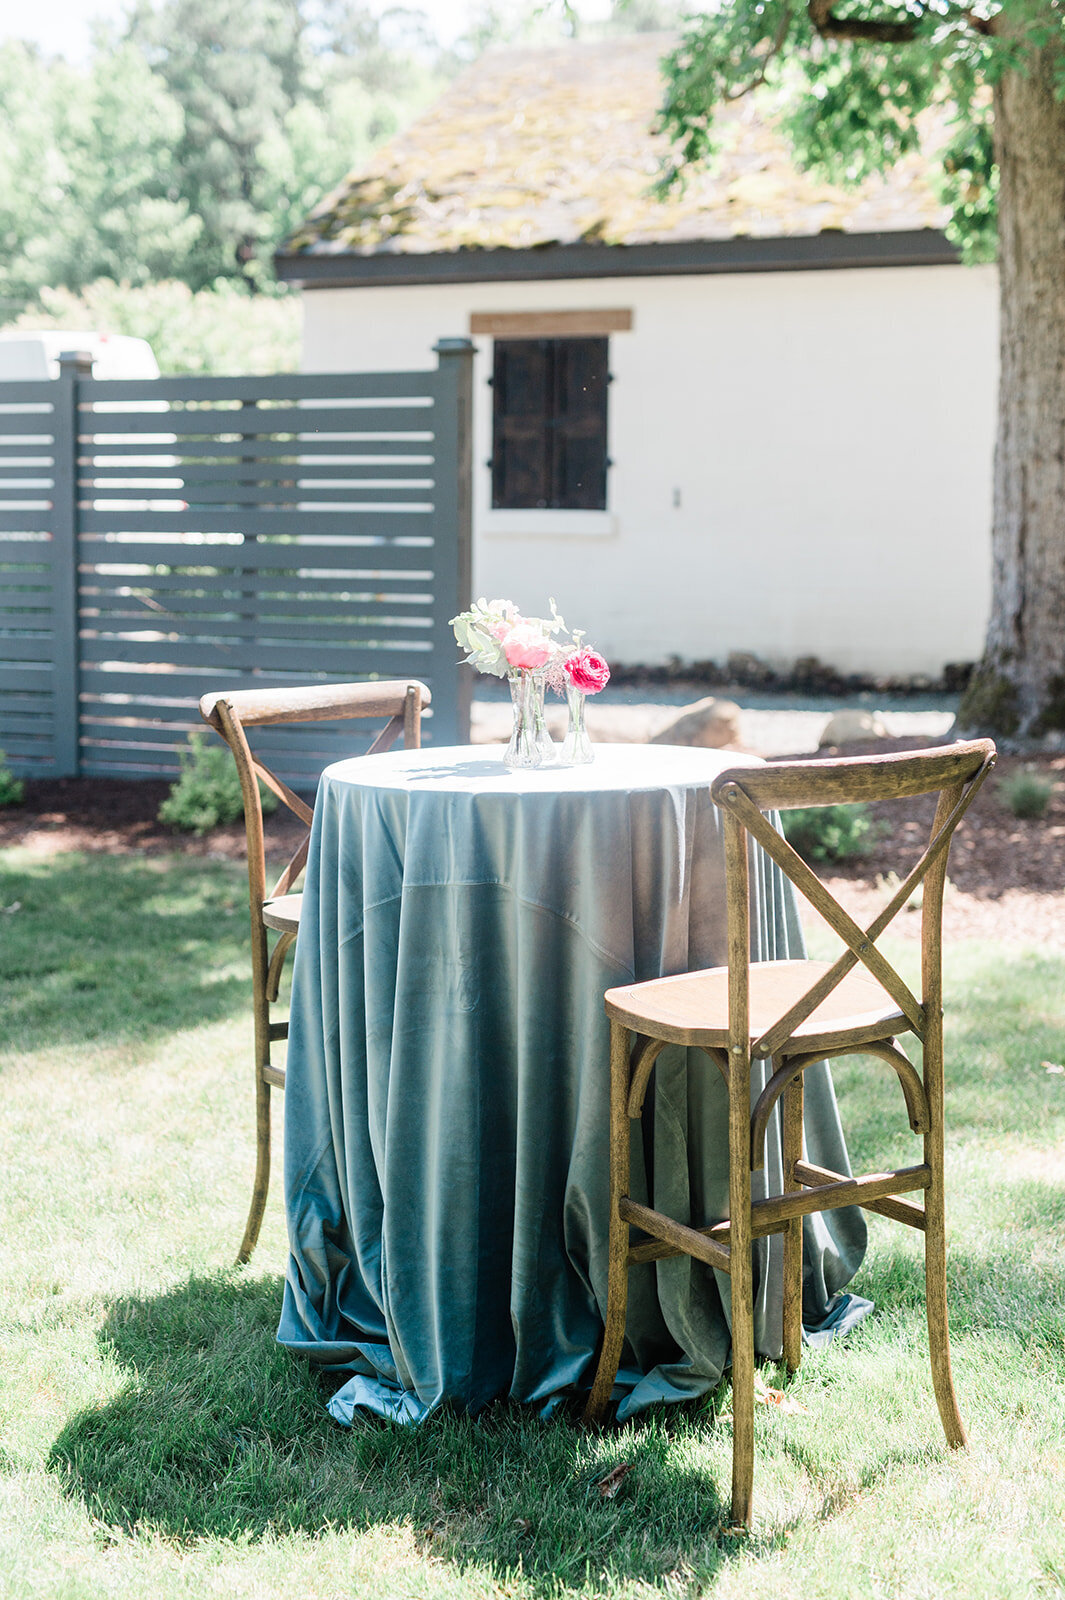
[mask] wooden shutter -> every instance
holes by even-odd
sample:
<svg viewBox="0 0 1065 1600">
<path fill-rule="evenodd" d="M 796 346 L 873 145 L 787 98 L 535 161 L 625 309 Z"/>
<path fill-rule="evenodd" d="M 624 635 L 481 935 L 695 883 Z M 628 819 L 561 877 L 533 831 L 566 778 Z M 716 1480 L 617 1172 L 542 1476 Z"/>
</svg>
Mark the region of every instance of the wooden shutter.
<svg viewBox="0 0 1065 1600">
<path fill-rule="evenodd" d="M 493 377 L 493 406 L 492 505 L 498 508 L 532 509 L 551 505 L 550 459 L 551 447 L 550 409 L 552 390 L 552 340 L 517 339 L 495 341 Z"/>
<path fill-rule="evenodd" d="M 514 509 L 606 509 L 606 412 L 608 339 L 607 338 L 497 339 L 494 346 L 492 507 Z"/>
<path fill-rule="evenodd" d="M 552 504 L 565 509 L 603 510 L 606 506 L 606 476 L 607 442 L 606 434 L 607 338 L 577 338 L 554 340 Z"/>
</svg>

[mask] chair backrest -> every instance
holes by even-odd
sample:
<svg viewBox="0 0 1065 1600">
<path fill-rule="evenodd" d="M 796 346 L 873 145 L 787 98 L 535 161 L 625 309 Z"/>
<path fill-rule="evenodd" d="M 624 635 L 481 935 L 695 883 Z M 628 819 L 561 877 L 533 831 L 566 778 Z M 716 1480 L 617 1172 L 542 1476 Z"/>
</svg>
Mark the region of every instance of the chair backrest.
<svg viewBox="0 0 1065 1600">
<path fill-rule="evenodd" d="M 241 784 L 246 828 L 249 880 L 253 917 L 264 901 L 288 893 L 306 864 L 312 809 L 252 753 L 245 729 L 287 723 L 342 720 L 356 718 L 389 719 L 366 753 L 371 754 L 390 748 L 401 734 L 406 748 L 420 747 L 422 710 L 432 701 L 429 688 L 418 680 L 390 680 L 370 683 L 335 684 L 285 689 L 220 691 L 204 695 L 199 702 L 201 715 L 226 741 L 234 755 Z M 266 893 L 263 824 L 259 780 L 309 827 L 270 893 Z"/>
<path fill-rule="evenodd" d="M 761 1034 L 751 1047 L 752 1056 L 771 1056 L 860 961 L 899 1006 L 917 1032 L 923 1034 L 926 1018 L 941 1008 L 942 901 L 952 834 L 995 762 L 996 748 L 990 740 L 974 740 L 934 749 L 895 754 L 732 767 L 718 775 L 711 786 L 711 797 L 724 813 L 728 920 L 730 1047 L 746 1048 L 748 1038 L 750 935 L 748 837 L 756 841 L 842 939 L 846 950 L 794 1005 Z M 928 846 L 868 928 L 862 929 L 825 888 L 808 865 L 774 827 L 764 812 L 913 797 L 935 793 L 939 796 Z M 876 946 L 878 939 L 922 882 L 922 995 L 920 1001 Z"/>
</svg>

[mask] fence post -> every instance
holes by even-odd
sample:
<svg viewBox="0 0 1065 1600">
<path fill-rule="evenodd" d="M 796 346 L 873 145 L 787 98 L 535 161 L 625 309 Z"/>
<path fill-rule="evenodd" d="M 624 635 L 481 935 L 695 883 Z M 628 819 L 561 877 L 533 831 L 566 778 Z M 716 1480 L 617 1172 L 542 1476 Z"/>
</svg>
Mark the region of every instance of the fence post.
<svg viewBox="0 0 1065 1600">
<path fill-rule="evenodd" d="M 437 610 L 433 638 L 433 709 L 434 743 L 469 741 L 472 672 L 461 671 L 456 645 L 448 620 L 470 605 L 472 573 L 472 373 L 474 346 L 469 338 L 441 338 L 433 348 L 438 358 L 439 381 L 435 393 L 434 422 L 436 469 L 436 516 L 437 550 L 434 591 Z M 443 540 L 453 531 L 454 545 L 449 551 Z M 446 550 L 449 560 L 440 560 Z"/>
<path fill-rule="evenodd" d="M 53 646 L 53 696 L 55 776 L 77 776 L 80 769 L 78 478 L 79 409 L 79 381 L 92 375 L 93 361 L 90 353 L 73 351 L 60 354 L 54 413 L 53 561 L 52 566 Z"/>
</svg>

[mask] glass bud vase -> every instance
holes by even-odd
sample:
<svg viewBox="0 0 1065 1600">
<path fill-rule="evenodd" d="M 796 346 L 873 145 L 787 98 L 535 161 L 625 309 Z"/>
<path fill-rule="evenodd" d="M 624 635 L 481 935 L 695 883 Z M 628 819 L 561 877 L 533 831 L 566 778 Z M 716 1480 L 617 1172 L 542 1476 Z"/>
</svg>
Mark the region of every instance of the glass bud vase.
<svg viewBox="0 0 1065 1600">
<path fill-rule="evenodd" d="M 512 701 L 513 721 L 511 737 L 503 758 L 505 766 L 512 769 L 535 768 L 545 765 L 545 754 L 538 732 L 544 728 L 544 681 L 542 672 L 525 669 L 509 672 L 508 679 Z"/>
<path fill-rule="evenodd" d="M 558 749 L 547 728 L 545 708 L 546 680 L 544 670 L 536 670 L 531 675 L 534 680 L 533 695 L 534 736 L 541 758 L 540 765 L 545 766 L 556 764 Z"/>
<path fill-rule="evenodd" d="M 569 767 L 593 762 L 594 756 L 585 721 L 585 693 L 571 684 L 567 686 L 568 727 L 561 753 L 561 763 Z"/>
</svg>

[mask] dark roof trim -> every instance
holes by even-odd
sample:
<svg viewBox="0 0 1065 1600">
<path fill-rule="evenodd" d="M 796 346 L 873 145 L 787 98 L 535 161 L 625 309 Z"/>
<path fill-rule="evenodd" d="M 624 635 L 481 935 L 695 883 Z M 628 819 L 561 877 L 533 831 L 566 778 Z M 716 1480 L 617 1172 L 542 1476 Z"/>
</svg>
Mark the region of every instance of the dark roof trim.
<svg viewBox="0 0 1065 1600">
<path fill-rule="evenodd" d="M 671 242 L 630 246 L 591 244 L 551 245 L 530 249 L 503 248 L 424 253 L 378 251 L 365 254 L 349 252 L 276 255 L 275 261 L 279 278 L 304 288 L 542 280 L 956 264 L 960 257 L 939 230 L 925 229 L 862 234 L 828 231 L 810 236 Z"/>
</svg>

